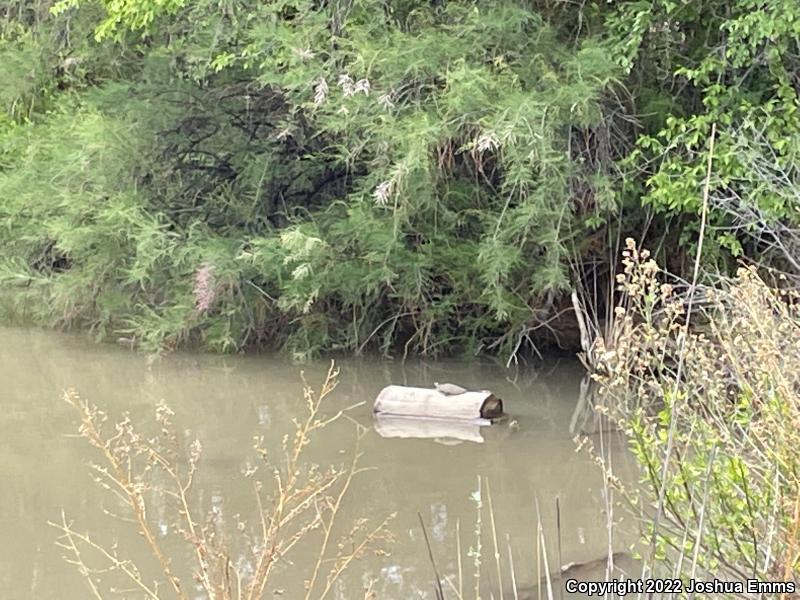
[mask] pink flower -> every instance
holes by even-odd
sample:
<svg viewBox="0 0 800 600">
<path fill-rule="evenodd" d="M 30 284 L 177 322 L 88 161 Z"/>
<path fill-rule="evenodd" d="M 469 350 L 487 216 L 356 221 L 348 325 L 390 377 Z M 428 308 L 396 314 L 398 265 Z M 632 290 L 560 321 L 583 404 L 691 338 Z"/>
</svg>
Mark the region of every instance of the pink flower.
<svg viewBox="0 0 800 600">
<path fill-rule="evenodd" d="M 195 307 L 198 313 L 205 313 L 209 311 L 216 297 L 215 281 L 213 273 L 213 266 L 207 263 L 203 263 L 196 271 L 193 292 L 195 300 Z"/>
</svg>

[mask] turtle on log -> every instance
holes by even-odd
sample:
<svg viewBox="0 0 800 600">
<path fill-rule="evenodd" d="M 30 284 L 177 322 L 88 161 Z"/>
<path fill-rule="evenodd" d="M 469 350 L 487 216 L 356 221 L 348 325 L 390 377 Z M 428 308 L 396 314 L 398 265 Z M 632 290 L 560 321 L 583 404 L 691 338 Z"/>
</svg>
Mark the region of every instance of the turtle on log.
<svg viewBox="0 0 800 600">
<path fill-rule="evenodd" d="M 455 395 L 465 394 L 468 390 L 460 386 L 454 384 L 448 383 L 442 383 L 434 382 L 434 388 L 442 394 L 450 396 Z"/>
</svg>

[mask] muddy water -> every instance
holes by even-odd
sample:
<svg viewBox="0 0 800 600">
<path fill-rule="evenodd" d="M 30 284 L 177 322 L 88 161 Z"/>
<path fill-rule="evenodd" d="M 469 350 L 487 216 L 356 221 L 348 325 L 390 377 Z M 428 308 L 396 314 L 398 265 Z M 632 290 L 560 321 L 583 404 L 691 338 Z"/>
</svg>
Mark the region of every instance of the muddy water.
<svg viewBox="0 0 800 600">
<path fill-rule="evenodd" d="M 364 582 L 374 578 L 379 598 L 434 598 L 431 569 L 417 513 L 423 516 L 439 571 L 458 585 L 457 522 L 460 529 L 464 598 L 473 597 L 475 530 L 477 479 L 483 477 L 483 562 L 480 588 L 486 598 L 503 590 L 510 599 L 509 547 L 519 588 L 528 588 L 537 580 L 535 500 L 539 502 L 552 571 L 561 563 L 592 561 L 606 555 L 609 547 L 601 474 L 584 453 L 576 453 L 572 429 L 582 372 L 572 360 L 551 361 L 532 369 L 508 370 L 496 365 L 430 361 L 401 364 L 375 360 L 341 360 L 340 384 L 329 401 L 327 412 L 364 402 L 323 431 L 309 448 L 308 459 L 324 465 L 345 462 L 353 449 L 355 422 L 371 428 L 361 441 L 362 465 L 375 468 L 358 476 L 339 514 L 342 524 L 364 516 L 376 521 L 392 511 L 398 514 L 391 526 L 396 538 L 389 555 L 368 555 L 353 565 L 330 596 L 343 599 L 362 598 Z M 242 475 L 257 460 L 252 449 L 253 436 L 262 436 L 273 449 L 303 410 L 300 368 L 274 356 L 222 357 L 178 354 L 149 365 L 145 357 L 115 346 L 94 344 L 81 336 L 0 327 L 0 540 L 0 598 L 70 599 L 89 598 L 88 587 L 55 544 L 57 533 L 47 521 L 60 521 L 62 510 L 77 528 L 140 563 L 146 574 L 155 575 L 133 526 L 115 516 L 120 504 L 93 483 L 88 466 L 98 456 L 77 435 L 74 411 L 61 400 L 62 389 L 72 387 L 116 417 L 127 411 L 135 421 L 149 421 L 162 398 L 175 412 L 179 430 L 186 440 L 198 438 L 204 447 L 194 500 L 203 511 L 212 510 L 233 525 L 234 516 L 254 521 L 253 483 Z M 480 429 L 478 442 L 439 437 L 418 439 L 383 437 L 373 426 L 371 402 L 386 384 L 430 385 L 434 381 L 454 381 L 471 388 L 489 388 L 502 399 L 514 422 Z M 277 571 L 265 597 L 303 598 L 303 582 L 315 560 L 308 546 L 302 546 Z M 166 539 L 165 546 L 179 548 L 172 559 L 178 564 L 190 557 L 169 532 L 168 517 L 156 504 L 147 516 Z M 623 479 L 633 474 L 620 440 L 611 434 L 603 442 Z M 498 582 L 487 504 L 486 483 L 491 490 L 500 555 L 502 582 Z M 328 362 L 302 366 L 309 383 L 318 384 L 324 377 Z M 614 533 L 613 551 L 623 550 L 630 537 L 623 525 Z M 561 511 L 561 559 L 556 544 L 556 497 Z M 142 597 L 124 585 L 118 597 Z M 249 559 L 244 553 L 233 559 L 241 565 Z M 88 563 L 96 558 L 87 550 Z"/>
</svg>

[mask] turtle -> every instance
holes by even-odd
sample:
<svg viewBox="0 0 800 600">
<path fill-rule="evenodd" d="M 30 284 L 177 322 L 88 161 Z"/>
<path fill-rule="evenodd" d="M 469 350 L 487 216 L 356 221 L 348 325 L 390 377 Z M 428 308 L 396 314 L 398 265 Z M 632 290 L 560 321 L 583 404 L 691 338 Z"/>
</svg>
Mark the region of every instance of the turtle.
<svg viewBox="0 0 800 600">
<path fill-rule="evenodd" d="M 468 390 L 460 386 L 454 384 L 448 383 L 442 383 L 434 382 L 434 387 L 439 393 L 450 396 L 453 395 L 458 395 L 466 393 Z"/>
</svg>

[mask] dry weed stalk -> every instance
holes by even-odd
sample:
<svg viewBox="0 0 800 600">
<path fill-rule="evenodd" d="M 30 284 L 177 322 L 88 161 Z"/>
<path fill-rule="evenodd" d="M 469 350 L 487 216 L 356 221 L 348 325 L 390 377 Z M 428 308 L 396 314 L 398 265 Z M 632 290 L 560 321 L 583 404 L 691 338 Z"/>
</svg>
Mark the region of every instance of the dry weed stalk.
<svg viewBox="0 0 800 600">
<path fill-rule="evenodd" d="M 677 577 L 704 573 L 736 580 L 752 578 L 799 582 L 800 457 L 796 452 L 800 439 L 800 295 L 796 290 L 774 289 L 766 285 L 752 268 L 742 268 L 735 279 L 721 281 L 714 290 L 704 290 L 705 297 L 692 316 L 692 328 L 686 329 L 687 301 L 675 292 L 646 250 L 639 251 L 630 239 L 623 257 L 624 271 L 618 278 L 623 299 L 615 314 L 613 341 L 597 340 L 600 359 L 594 376 L 611 411 L 629 438 L 634 453 L 644 471 L 644 487 L 641 496 L 623 488 L 611 472 L 608 479 L 639 510 L 647 537 L 656 540 L 654 561 Z M 663 489 L 665 522 L 654 530 L 650 507 Z M 668 429 L 675 422 L 673 448 L 668 448 Z"/>
<path fill-rule="evenodd" d="M 253 480 L 259 522 L 258 535 L 248 536 L 247 525 L 238 518 L 234 528 L 228 528 L 212 510 L 205 514 L 192 503 L 192 489 L 203 449 L 198 439 L 183 448 L 172 422 L 173 412 L 162 404 L 155 410 L 159 432 L 149 437 L 139 432 L 127 416 L 111 427 L 106 414 L 71 390 L 64 393 L 64 399 L 80 413 L 81 422 L 79 433 L 102 454 L 103 462 L 93 466 L 96 482 L 115 495 L 128 510 L 176 599 L 187 600 L 190 587 L 179 575 L 183 567 L 191 568 L 193 583 L 208 600 L 256 600 L 264 597 L 273 570 L 299 542 L 318 530 L 322 534 L 312 571 L 301 587 L 305 598 L 325 598 L 346 569 L 368 552 L 384 553 L 383 546 L 393 541 L 388 526 L 392 514 L 376 525 L 359 518 L 344 535 L 336 539 L 338 514 L 354 476 L 360 473 L 358 443 L 365 432 L 358 428 L 353 458 L 346 466 L 325 468 L 304 463 L 303 452 L 315 433 L 337 419 L 344 411 L 327 418 L 321 414 L 322 403 L 336 387 L 338 372 L 332 363 L 320 392 L 316 394 L 305 384 L 305 417 L 295 421 L 294 437 L 283 436 L 281 467 L 271 461 L 260 437 L 253 443 L 273 484 L 268 493 L 266 483 L 255 478 L 257 468 L 245 475 Z M 60 523 L 50 523 L 61 532 L 58 543 L 66 552 L 68 562 L 76 565 L 95 598 L 103 598 L 98 576 L 112 572 L 119 574 L 147 597 L 154 600 L 166 597 L 156 580 L 151 583 L 133 561 L 120 557 L 118 548 L 104 548 L 87 534 L 78 533 L 64 514 Z M 186 566 L 168 552 L 148 515 L 156 498 L 166 501 L 174 516 L 173 530 L 191 549 L 193 561 Z M 249 556 L 245 565 L 232 561 L 232 546 L 244 540 Z M 365 599 L 374 597 L 371 583 L 364 592 Z M 336 552 L 329 551 L 335 539 Z"/>
<path fill-rule="evenodd" d="M 516 599 L 519 595 L 516 572 L 512 554 L 512 548 L 509 534 L 505 533 L 508 556 L 508 572 L 509 592 L 505 591 L 502 567 L 503 561 L 498 540 L 498 529 L 496 525 L 496 516 L 488 479 L 478 475 L 476 488 L 471 497 L 476 509 L 474 525 L 474 545 L 470 545 L 466 553 L 473 563 L 472 584 L 471 593 L 464 593 L 465 579 L 462 562 L 463 552 L 460 529 L 460 522 L 456 520 L 456 582 L 452 575 L 442 576 L 438 571 L 421 516 L 419 517 L 435 579 L 434 598 L 445 598 L 443 581 L 456 600 L 489 598 L 503 600 L 507 593 Z M 537 554 L 537 568 L 541 569 L 540 549 L 544 554 L 546 578 L 550 587 L 550 574 L 547 563 L 547 553 L 537 500 L 537 529 L 535 533 Z M 494 573 L 497 577 L 496 581 L 490 572 L 483 573 L 485 568 L 491 570 L 491 566 L 483 560 L 484 546 L 483 539 L 484 535 L 491 535 L 494 561 Z M 483 517 L 484 509 L 488 510 L 490 530 L 484 532 Z M 488 505 L 484 507 L 484 493 Z M 488 573 L 488 581 L 482 577 Z"/>
</svg>

